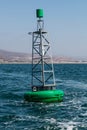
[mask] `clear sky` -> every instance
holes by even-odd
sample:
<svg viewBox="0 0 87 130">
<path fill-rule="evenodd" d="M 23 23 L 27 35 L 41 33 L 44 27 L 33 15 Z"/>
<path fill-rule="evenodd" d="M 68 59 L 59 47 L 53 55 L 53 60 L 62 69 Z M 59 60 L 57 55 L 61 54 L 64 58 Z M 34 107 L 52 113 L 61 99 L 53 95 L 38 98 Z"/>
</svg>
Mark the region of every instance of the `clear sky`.
<svg viewBox="0 0 87 130">
<path fill-rule="evenodd" d="M 26 52 L 31 53 L 31 47 L 32 41 L 31 43 L 32 38 L 28 35 L 28 31 L 29 32 L 35 31 L 36 27 L 36 10 L 37 8 L 41 8 L 44 10 L 44 14 L 45 30 L 48 31 L 48 36 L 49 34 L 48 40 L 50 41 L 52 49 L 52 54 L 55 55 L 78 57 L 87 58 L 87 0 L 0 0 L 0 49 L 1 49 L 18 52 Z"/>
</svg>

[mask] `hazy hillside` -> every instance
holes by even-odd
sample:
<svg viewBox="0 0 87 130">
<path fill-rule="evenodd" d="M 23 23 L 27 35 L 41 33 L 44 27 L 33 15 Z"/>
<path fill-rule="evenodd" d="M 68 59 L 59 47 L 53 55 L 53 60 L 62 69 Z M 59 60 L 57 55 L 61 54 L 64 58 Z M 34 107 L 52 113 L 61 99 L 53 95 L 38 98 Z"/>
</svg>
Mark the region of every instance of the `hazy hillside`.
<svg viewBox="0 0 87 130">
<path fill-rule="evenodd" d="M 25 53 L 21 53 L 13 52 L 2 50 L 0 48 L 0 63 L 31 63 L 31 54 Z M 86 63 L 87 61 L 87 60 L 82 60 L 78 59 L 80 60 L 74 58 L 62 56 L 53 56 L 53 62 L 56 63 L 84 63 L 82 62 Z"/>
<path fill-rule="evenodd" d="M 5 62 L 29 62 L 31 59 L 31 55 L 26 53 L 23 53 L 11 52 L 3 50 L 0 49 L 0 61 Z"/>
</svg>

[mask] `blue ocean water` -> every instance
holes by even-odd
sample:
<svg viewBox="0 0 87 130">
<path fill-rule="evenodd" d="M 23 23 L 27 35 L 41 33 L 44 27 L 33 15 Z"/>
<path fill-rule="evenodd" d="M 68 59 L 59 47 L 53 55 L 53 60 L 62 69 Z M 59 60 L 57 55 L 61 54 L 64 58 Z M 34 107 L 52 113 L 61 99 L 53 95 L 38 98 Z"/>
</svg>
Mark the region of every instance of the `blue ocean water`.
<svg viewBox="0 0 87 130">
<path fill-rule="evenodd" d="M 87 130 L 87 64 L 56 64 L 54 65 L 55 71 L 56 83 L 57 89 L 59 89 L 63 90 L 65 94 L 63 102 L 59 103 L 53 103 L 49 104 L 41 103 L 28 103 L 24 101 L 24 93 L 32 88 L 30 88 L 31 82 L 31 65 L 25 64 L 1 64 L 0 67 L 0 130 Z"/>
</svg>

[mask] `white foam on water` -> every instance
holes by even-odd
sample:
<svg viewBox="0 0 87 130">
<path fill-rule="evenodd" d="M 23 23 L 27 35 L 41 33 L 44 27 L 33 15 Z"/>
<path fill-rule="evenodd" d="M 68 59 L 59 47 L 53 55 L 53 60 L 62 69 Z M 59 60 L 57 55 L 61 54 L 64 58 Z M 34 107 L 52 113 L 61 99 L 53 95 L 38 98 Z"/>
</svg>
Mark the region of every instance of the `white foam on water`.
<svg viewBox="0 0 87 130">
<path fill-rule="evenodd" d="M 66 86 L 73 86 L 74 88 L 87 89 L 87 84 L 86 83 L 73 80 L 64 80 L 62 81 L 65 87 Z"/>
<path fill-rule="evenodd" d="M 74 130 L 72 129 L 77 130 L 78 130 L 77 124 L 78 126 L 79 124 L 79 122 L 75 122 L 71 121 L 67 122 L 57 122 L 59 121 L 54 118 L 47 118 L 46 117 L 45 122 L 52 124 L 51 125 L 53 124 L 55 128 L 60 128 L 62 130 Z M 50 130 L 50 126 L 48 124 L 47 129 L 48 130 Z"/>
<path fill-rule="evenodd" d="M 62 130 L 74 130 L 72 129 L 77 130 L 78 130 L 77 125 L 79 123 L 71 121 L 69 122 L 65 122 L 61 123 L 60 121 L 59 125 L 61 129 Z"/>
<path fill-rule="evenodd" d="M 81 114 L 83 117 L 87 117 L 87 110 L 85 113 Z"/>
<path fill-rule="evenodd" d="M 51 119 L 45 119 L 46 122 L 50 122 L 50 124 L 56 124 L 57 122 L 57 120 L 53 118 L 49 118 Z"/>
<path fill-rule="evenodd" d="M 35 120 L 35 121 L 39 120 L 39 116 L 34 116 L 30 115 L 32 116 L 25 116 L 25 120 Z"/>
</svg>

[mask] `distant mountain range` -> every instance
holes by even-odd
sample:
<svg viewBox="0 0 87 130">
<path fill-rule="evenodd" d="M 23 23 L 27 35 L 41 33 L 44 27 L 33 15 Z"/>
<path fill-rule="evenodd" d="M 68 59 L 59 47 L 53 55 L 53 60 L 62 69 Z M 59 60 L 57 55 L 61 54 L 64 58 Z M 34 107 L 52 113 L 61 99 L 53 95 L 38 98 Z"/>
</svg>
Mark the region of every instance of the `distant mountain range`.
<svg viewBox="0 0 87 130">
<path fill-rule="evenodd" d="M 32 58 L 31 55 L 32 54 L 25 53 L 21 53 L 13 52 L 2 50 L 0 48 L 0 63 L 31 63 Z M 56 63 L 87 63 L 87 60 L 81 60 L 69 57 L 61 56 L 53 56 L 53 62 Z"/>
<path fill-rule="evenodd" d="M 21 63 L 19 62 L 26 62 L 24 63 L 29 62 L 31 61 L 31 55 L 26 53 L 10 52 L 10 51 L 1 50 L 0 48 L 0 63 L 19 63 L 17 62 Z"/>
</svg>

